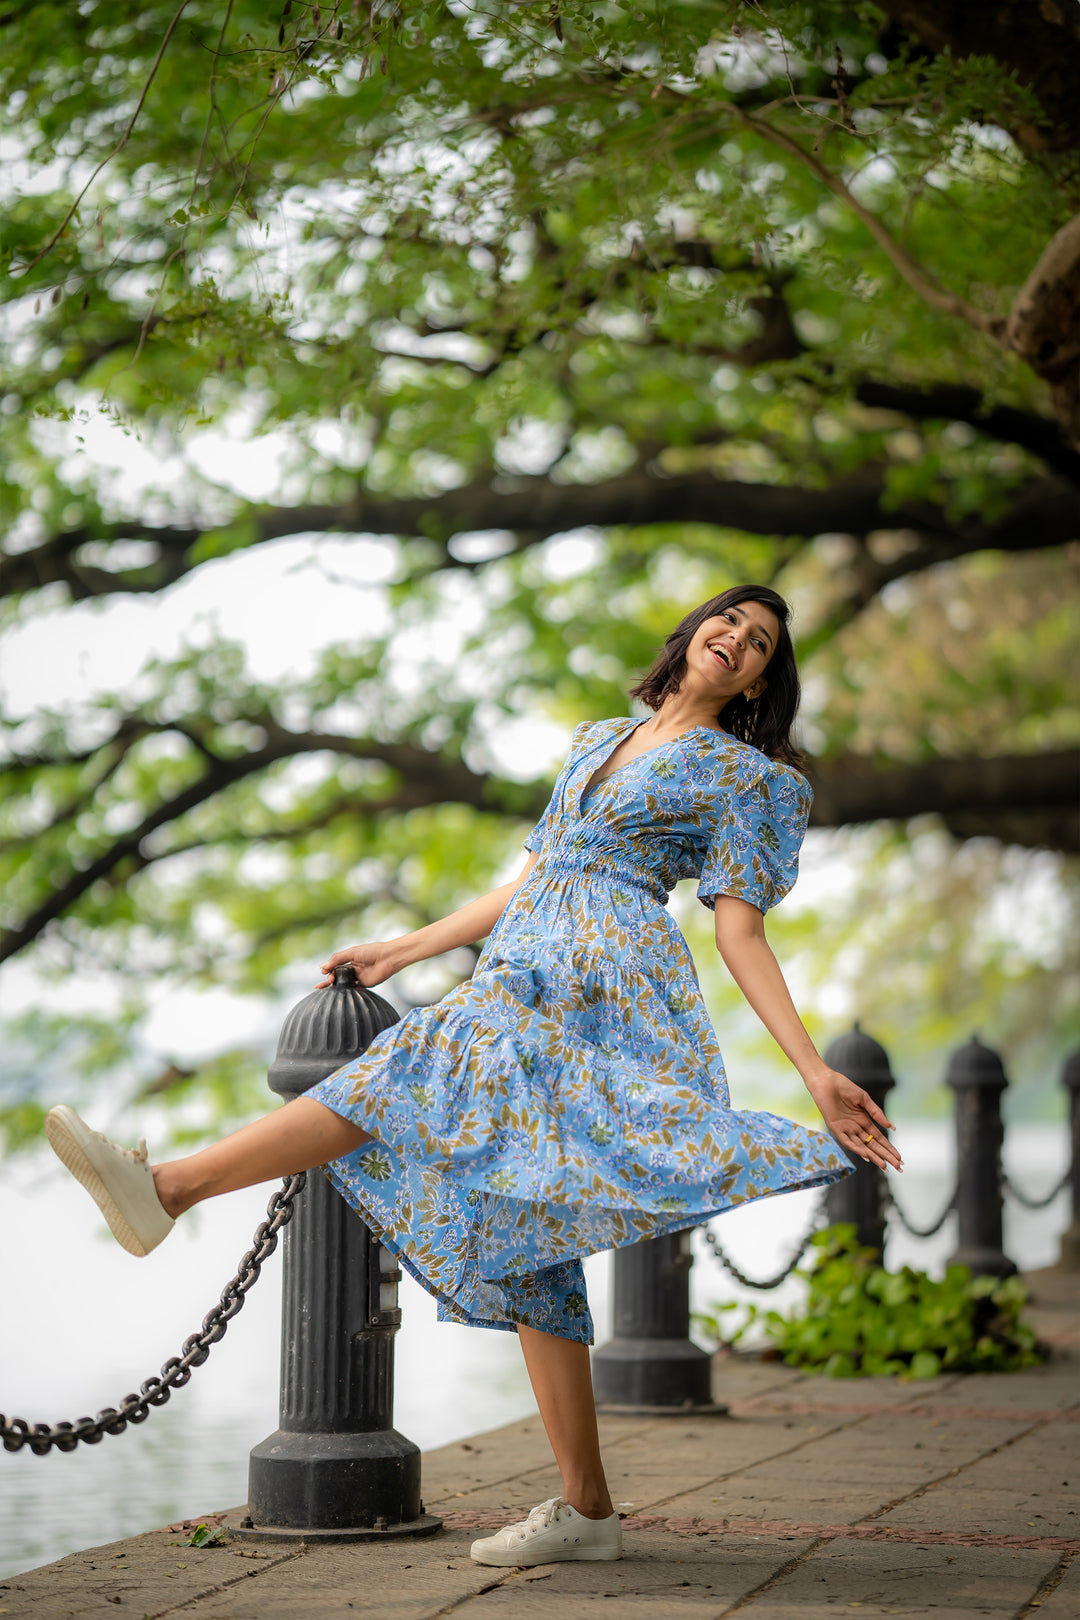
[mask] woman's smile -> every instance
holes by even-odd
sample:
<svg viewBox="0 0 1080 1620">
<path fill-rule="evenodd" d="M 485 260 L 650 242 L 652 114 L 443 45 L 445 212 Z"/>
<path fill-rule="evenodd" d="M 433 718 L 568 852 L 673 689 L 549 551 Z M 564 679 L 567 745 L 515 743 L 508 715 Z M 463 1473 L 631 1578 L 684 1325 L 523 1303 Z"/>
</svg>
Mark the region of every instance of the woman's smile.
<svg viewBox="0 0 1080 1620">
<path fill-rule="evenodd" d="M 707 648 L 717 661 L 733 672 L 737 672 L 739 667 L 739 659 L 732 649 L 719 642 L 709 642 Z"/>
</svg>

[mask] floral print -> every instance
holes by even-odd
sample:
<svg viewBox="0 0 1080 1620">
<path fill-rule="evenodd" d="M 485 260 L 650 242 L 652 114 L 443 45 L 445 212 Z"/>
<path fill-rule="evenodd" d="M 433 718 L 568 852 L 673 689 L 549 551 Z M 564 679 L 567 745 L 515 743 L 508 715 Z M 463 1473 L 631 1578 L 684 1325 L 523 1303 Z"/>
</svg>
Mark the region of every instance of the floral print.
<svg viewBox="0 0 1080 1620">
<path fill-rule="evenodd" d="M 497 921 L 472 977 L 436 1004 L 416 1009 L 378 1036 L 365 1054 L 313 1088 L 309 1095 L 369 1131 L 375 1140 L 327 1167 L 330 1178 L 372 1229 L 439 1302 L 441 1319 L 507 1329 L 523 1324 L 588 1343 L 593 1337 L 580 1259 L 591 1253 L 692 1226 L 750 1199 L 833 1182 L 851 1171 L 849 1162 L 828 1136 L 765 1112 L 732 1109 L 721 1056 L 685 940 L 665 907 L 677 880 L 697 877 L 699 898 L 710 908 L 716 894 L 739 896 L 766 912 L 795 881 L 811 795 L 801 776 L 714 728 L 700 726 L 639 756 L 589 789 L 589 781 L 639 722 L 617 719 L 579 726 L 547 809 L 525 844 L 540 857 Z"/>
</svg>

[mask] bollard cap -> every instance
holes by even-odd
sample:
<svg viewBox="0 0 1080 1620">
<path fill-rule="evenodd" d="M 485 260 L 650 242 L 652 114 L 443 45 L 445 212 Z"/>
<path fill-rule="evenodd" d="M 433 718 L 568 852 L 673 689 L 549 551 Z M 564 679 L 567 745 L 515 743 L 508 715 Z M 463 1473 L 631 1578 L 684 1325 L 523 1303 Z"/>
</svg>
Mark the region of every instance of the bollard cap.
<svg viewBox="0 0 1080 1620">
<path fill-rule="evenodd" d="M 1005 1089 L 1009 1083 L 1000 1054 L 979 1041 L 974 1034 L 969 1042 L 955 1050 L 950 1057 L 944 1083 L 955 1089 L 978 1088 Z"/>
<path fill-rule="evenodd" d="M 399 1015 L 389 1003 L 360 984 L 351 963 L 335 969 L 333 986 L 314 991 L 293 1007 L 283 1023 L 276 1054 L 268 1073 L 269 1088 L 280 1095 L 293 1096 L 301 1094 L 363 1053 L 377 1034 L 397 1021 Z"/>
<path fill-rule="evenodd" d="M 1073 1092 L 1080 1091 L 1080 1048 L 1078 1048 L 1066 1056 L 1063 1067 L 1061 1081 L 1066 1088 Z"/>
<path fill-rule="evenodd" d="M 891 1070 L 888 1054 L 881 1044 L 863 1030 L 856 1019 L 851 1031 L 832 1040 L 823 1054 L 826 1063 L 875 1095 L 875 1090 L 881 1094 L 874 1098 L 880 1104 L 883 1096 L 896 1082 Z"/>
</svg>

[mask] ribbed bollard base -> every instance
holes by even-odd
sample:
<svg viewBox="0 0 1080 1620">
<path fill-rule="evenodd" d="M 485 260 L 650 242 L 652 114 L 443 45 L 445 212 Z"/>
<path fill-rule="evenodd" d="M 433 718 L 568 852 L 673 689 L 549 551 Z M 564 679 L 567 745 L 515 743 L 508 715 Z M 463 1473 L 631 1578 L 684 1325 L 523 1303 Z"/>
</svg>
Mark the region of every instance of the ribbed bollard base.
<svg viewBox="0 0 1080 1620">
<path fill-rule="evenodd" d="M 683 1415 L 717 1411 L 711 1392 L 711 1356 L 687 1339 L 616 1337 L 600 1347 L 593 1359 L 593 1384 L 598 1410 Z"/>
<path fill-rule="evenodd" d="M 366 1532 L 389 1533 L 381 1527 L 418 1523 L 423 1514 L 421 1499 L 421 1455 L 417 1446 L 394 1429 L 344 1433 L 313 1433 L 279 1430 L 251 1450 L 249 1468 L 249 1511 L 254 1529 L 317 1535 L 345 1533 L 350 1540 Z"/>
<path fill-rule="evenodd" d="M 443 1521 L 439 1517 L 423 1514 L 411 1521 L 377 1527 L 344 1527 L 332 1530 L 302 1529 L 292 1527 L 254 1526 L 247 1512 L 242 1510 L 236 1514 L 227 1515 L 221 1524 L 230 1541 L 264 1542 L 277 1541 L 312 1544 L 326 1544 L 368 1541 L 434 1535 L 442 1529 Z"/>
</svg>

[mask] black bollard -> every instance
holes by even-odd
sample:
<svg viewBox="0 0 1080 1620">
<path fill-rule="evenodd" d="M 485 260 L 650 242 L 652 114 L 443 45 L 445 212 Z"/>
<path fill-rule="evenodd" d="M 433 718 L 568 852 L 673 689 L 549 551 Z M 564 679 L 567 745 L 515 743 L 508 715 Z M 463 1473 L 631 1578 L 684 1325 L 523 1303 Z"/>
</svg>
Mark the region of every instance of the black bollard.
<svg viewBox="0 0 1080 1620">
<path fill-rule="evenodd" d="M 1059 1264 L 1066 1270 L 1080 1270 L 1080 1048 L 1066 1058 L 1062 1073 L 1062 1082 L 1069 1094 L 1070 1133 L 1071 1143 L 1070 1178 L 1072 1206 L 1072 1221 L 1062 1236 Z"/>
<path fill-rule="evenodd" d="M 312 1171 L 295 1204 L 293 1217 L 284 1233 L 280 1428 L 250 1452 L 248 1513 L 230 1532 L 264 1537 L 338 1541 L 433 1533 L 442 1522 L 422 1512 L 419 1447 L 393 1429 L 393 1337 L 400 1323 L 397 1263 L 320 1171 Z M 352 966 L 336 969 L 333 987 L 313 992 L 289 1012 L 268 1077 L 271 1089 L 291 1100 L 360 1054 L 398 1015 L 388 1003 L 359 985 Z"/>
<path fill-rule="evenodd" d="M 826 1189 L 826 1208 L 830 1224 L 855 1224 L 859 1243 L 876 1251 L 879 1258 L 883 1256 L 885 1237 L 884 1173 L 860 1158 L 854 1158 L 854 1173 Z M 833 1040 L 825 1051 L 824 1060 L 832 1068 L 843 1074 L 867 1091 L 878 1106 L 884 1108 L 887 1094 L 895 1084 L 886 1050 L 863 1030 L 856 1020 L 852 1031 Z"/>
<path fill-rule="evenodd" d="M 711 1356 L 689 1339 L 689 1272 L 692 1261 L 689 1230 L 640 1242 L 614 1251 L 614 1337 L 598 1349 L 593 1360 L 594 1393 L 600 1409 L 660 1415 L 725 1414 L 729 1408 L 711 1402 Z"/>
<path fill-rule="evenodd" d="M 1016 1272 L 1016 1266 L 1002 1251 L 1003 1199 L 1001 1157 L 1003 1138 L 1001 1100 L 1008 1082 L 1000 1056 L 974 1037 L 951 1055 L 945 1081 L 955 1091 L 955 1114 L 957 1177 L 956 1209 L 958 1217 L 959 1247 L 948 1263 L 968 1265 L 973 1275 L 1009 1276 Z"/>
</svg>

